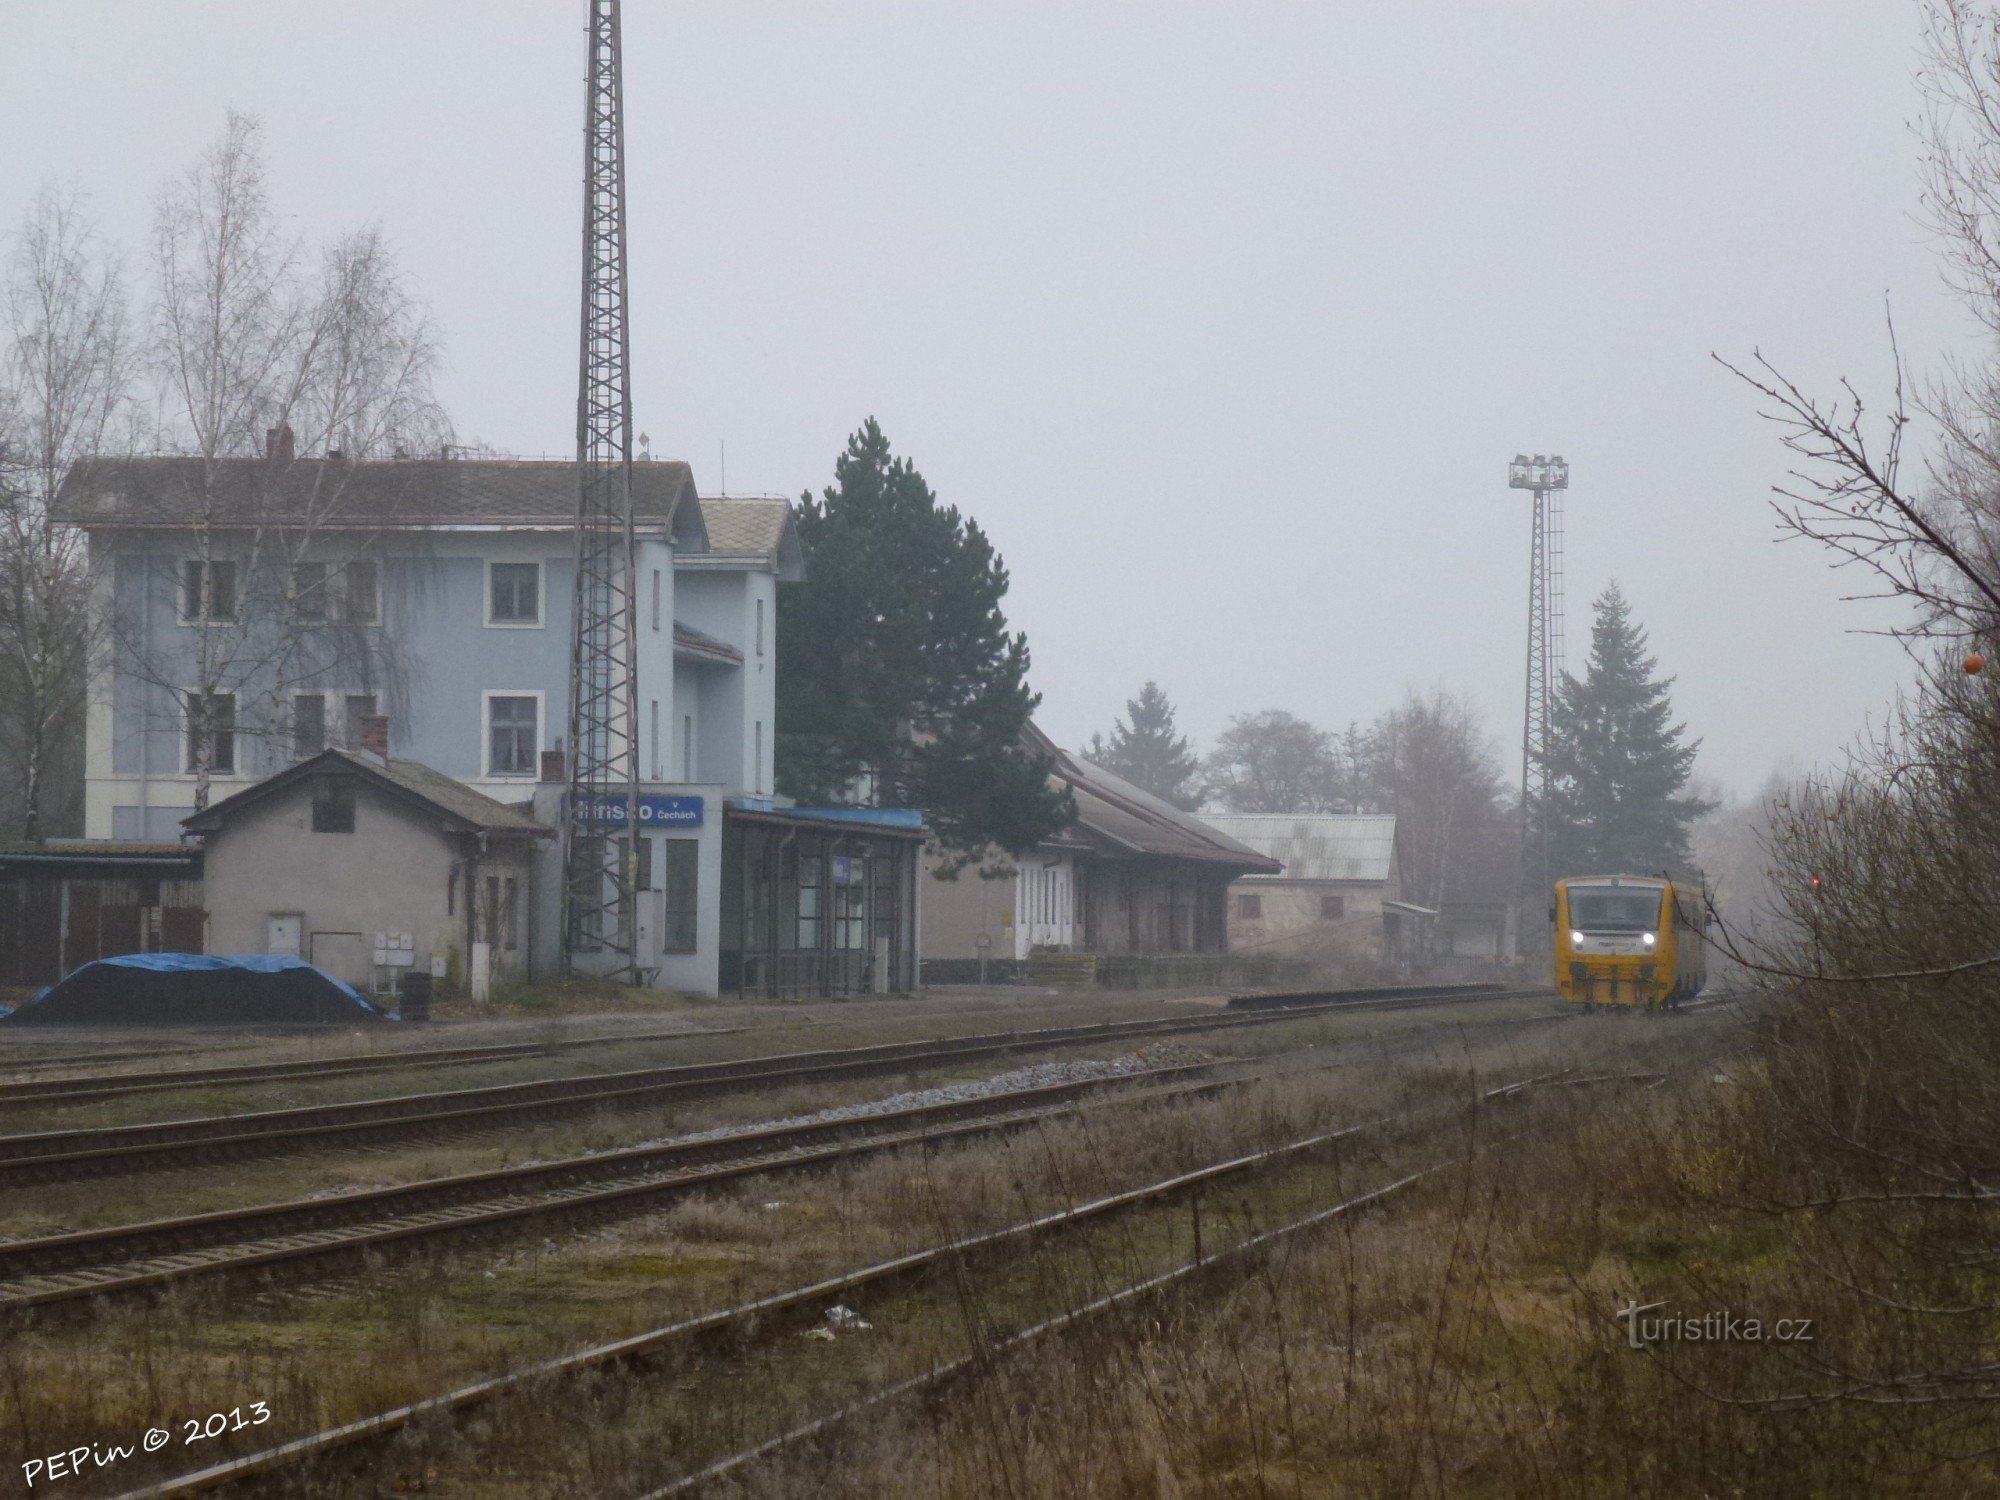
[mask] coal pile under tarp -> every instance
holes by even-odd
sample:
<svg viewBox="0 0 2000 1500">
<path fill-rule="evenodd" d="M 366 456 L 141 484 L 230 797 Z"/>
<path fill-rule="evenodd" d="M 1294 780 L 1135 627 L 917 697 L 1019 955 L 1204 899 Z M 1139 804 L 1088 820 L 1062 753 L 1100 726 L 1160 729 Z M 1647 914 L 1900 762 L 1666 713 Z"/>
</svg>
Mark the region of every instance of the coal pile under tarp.
<svg viewBox="0 0 2000 1500">
<path fill-rule="evenodd" d="M 162 952 L 106 958 L 85 965 L 0 1020 L 0 1024 L 177 1025 L 327 1025 L 392 1019 L 347 985 L 299 958 L 273 955 L 221 956 Z"/>
</svg>

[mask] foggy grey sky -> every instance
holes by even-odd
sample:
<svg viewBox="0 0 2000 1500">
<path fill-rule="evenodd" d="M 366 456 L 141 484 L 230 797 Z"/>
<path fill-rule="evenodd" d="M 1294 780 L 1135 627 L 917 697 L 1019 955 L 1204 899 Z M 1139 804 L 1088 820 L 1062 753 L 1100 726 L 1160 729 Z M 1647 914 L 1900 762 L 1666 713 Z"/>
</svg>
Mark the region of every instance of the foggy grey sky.
<svg viewBox="0 0 2000 1500">
<path fill-rule="evenodd" d="M 1521 449 L 1569 456 L 1568 585 L 1572 668 L 1587 645 L 1588 600 L 1614 575 L 1634 600 L 1710 775 L 1747 794 L 1781 757 L 1826 758 L 1883 705 L 1906 670 L 1894 645 L 1851 633 L 1890 616 L 1838 600 L 1862 584 L 1801 543 L 1777 545 L 1765 499 L 1786 458 L 1747 392 L 1708 358 L 1762 349 L 1810 387 L 1887 390 L 1883 294 L 1919 367 L 1971 346 L 1969 325 L 1944 295 L 1916 208 L 1916 9 L 1893 0 L 1204 4 L 634 4 L 625 11 L 636 409 L 656 455 L 686 457 L 712 494 L 724 439 L 731 493 L 820 489 L 848 433 L 872 413 L 944 498 L 979 518 L 1012 568 L 1011 619 L 1030 634 L 1043 727 L 1074 746 L 1154 676 L 1204 749 L 1232 712 L 1282 706 L 1335 729 L 1388 707 L 1411 682 L 1469 692 L 1517 776 L 1528 500 L 1504 487 L 1506 460 Z M 0 222 L 9 227 L 50 175 L 80 186 L 141 279 L 152 195 L 241 108 L 265 117 L 274 197 L 303 234 L 379 219 L 448 341 L 444 394 L 462 437 L 529 454 L 573 446 L 583 45 L 581 0 L 104 3 L 0 0 Z"/>
</svg>

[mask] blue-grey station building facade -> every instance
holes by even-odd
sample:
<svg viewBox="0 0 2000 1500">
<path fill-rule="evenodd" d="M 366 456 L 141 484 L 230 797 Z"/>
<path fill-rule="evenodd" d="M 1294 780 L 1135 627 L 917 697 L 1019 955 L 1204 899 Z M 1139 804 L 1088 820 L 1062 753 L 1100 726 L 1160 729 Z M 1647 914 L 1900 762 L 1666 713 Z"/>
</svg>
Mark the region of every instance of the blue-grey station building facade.
<svg viewBox="0 0 2000 1500">
<path fill-rule="evenodd" d="M 275 431 L 263 458 L 132 457 L 81 464 L 59 492 L 56 520 L 85 531 L 98 636 L 86 722 L 85 837 L 131 844 L 179 842 L 199 800 L 214 805 L 332 748 L 420 764 L 556 827 L 561 822 L 571 649 L 576 468 L 568 461 L 482 458 L 306 459 Z M 632 466 L 636 535 L 638 732 L 645 813 L 639 915 L 641 970 L 651 985 L 700 993 L 810 994 L 910 987 L 915 978 L 918 820 L 913 814 L 795 810 L 774 794 L 777 590 L 805 569 L 789 503 L 779 498 L 701 498 L 685 463 L 641 460 Z M 547 975 L 559 965 L 560 839 L 545 840 L 525 889 L 505 888 L 518 909 L 482 913 L 472 899 L 439 967 L 469 970 L 474 947 L 503 931 L 523 939 L 479 955 L 498 977 Z M 273 914 L 272 940 L 312 954 L 316 915 Z M 209 912 L 210 928 L 239 949 L 262 927 L 257 912 Z M 311 858 L 317 833 L 272 858 Z M 327 892 L 325 922 L 344 924 L 337 891 Z"/>
</svg>

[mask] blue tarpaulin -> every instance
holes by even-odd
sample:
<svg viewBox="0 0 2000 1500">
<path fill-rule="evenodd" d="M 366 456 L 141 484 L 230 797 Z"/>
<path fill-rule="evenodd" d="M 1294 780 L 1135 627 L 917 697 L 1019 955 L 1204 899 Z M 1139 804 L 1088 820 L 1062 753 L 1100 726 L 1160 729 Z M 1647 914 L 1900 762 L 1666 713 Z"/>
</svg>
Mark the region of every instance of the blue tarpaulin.
<svg viewBox="0 0 2000 1500">
<path fill-rule="evenodd" d="M 281 955 L 219 955 L 156 953 L 110 957 L 86 964 L 1 1019 L 4 1024 L 212 1025 L 247 1024 L 334 1024 L 391 1019 L 351 987 L 300 958 Z"/>
</svg>

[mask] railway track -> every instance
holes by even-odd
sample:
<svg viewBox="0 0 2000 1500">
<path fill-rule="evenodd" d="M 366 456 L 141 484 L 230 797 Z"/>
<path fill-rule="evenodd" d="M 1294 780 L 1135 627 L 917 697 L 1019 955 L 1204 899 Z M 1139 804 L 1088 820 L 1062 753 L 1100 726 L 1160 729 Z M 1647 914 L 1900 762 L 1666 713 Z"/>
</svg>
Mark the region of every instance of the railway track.
<svg viewBox="0 0 2000 1500">
<path fill-rule="evenodd" d="M 748 1026 L 707 1030 L 658 1032 L 445 1049 L 429 1048 L 400 1052 L 206 1068 L 168 1069 L 144 1073 L 91 1075 L 54 1079 L 41 1078 L 0 1083 L 0 1106 L 67 1105 L 153 1092 L 282 1081 L 303 1077 L 418 1069 L 510 1060 L 620 1043 L 631 1045 L 741 1034 Z M 70 1059 L 40 1059 L 40 1066 L 52 1066 Z M 145 1054 L 104 1054 L 104 1059 Z"/>
<path fill-rule="evenodd" d="M 563 1040 L 484 1045 L 476 1047 L 371 1053 L 352 1057 L 244 1064 L 213 1068 L 162 1069 L 143 1073 L 115 1073 L 56 1079 L 28 1079 L 0 1083 L 0 1106 L 59 1105 L 203 1086 L 227 1086 L 319 1076 L 326 1073 L 356 1073 L 496 1061 L 620 1043 L 638 1044 L 740 1034 L 752 1027 L 731 1027 L 703 1030 L 621 1034 Z M 1365 1001 L 1387 1006 L 1401 999 L 1428 999 L 1449 994 L 1473 998 L 1501 990 L 1497 985 L 1464 984 L 1239 996 L 1231 1000 L 1230 1009 Z M 85 1058 L 42 1058 L 21 1066 L 52 1066 Z M 146 1055 L 141 1053 L 105 1053 L 91 1061 Z M 15 1065 L 0 1061 L 0 1072 Z"/>
<path fill-rule="evenodd" d="M 749 1335 L 816 1314 L 819 1308 L 863 1290 L 876 1292 L 918 1281 L 945 1264 L 1016 1251 L 1045 1237 L 1274 1167 L 1359 1139 L 1420 1123 L 1414 1116 L 1390 1116 L 1337 1128 L 1217 1162 L 1077 1206 L 915 1252 L 583 1350 L 246 1455 L 132 1492 L 120 1500 L 161 1500 L 208 1492 L 275 1475 L 345 1450 L 384 1440 L 415 1423 L 463 1412 L 530 1391 L 546 1390 L 547 1382 Z M 677 1482 L 708 1481 L 807 1434 L 803 1428 Z M 1478 1103 L 1503 1101 L 1563 1076 L 1549 1073 L 1484 1090 Z M 1436 1170 L 1433 1166 L 1343 1204 L 1336 1214 L 1376 1201 Z M 880 1396 L 843 1411 L 843 1416 L 879 1402 Z"/>
<path fill-rule="evenodd" d="M 727 1094 L 745 1089 L 861 1077 L 1020 1052 L 1227 1030 L 1351 1011 L 1384 1011 L 1542 995 L 1545 990 L 1495 991 L 1483 987 L 1472 993 L 1456 988 L 1353 999 L 1342 996 L 1272 1008 L 967 1036 L 661 1067 L 336 1104 L 128 1126 L 73 1129 L 0 1137 L 0 1187 L 207 1165 L 250 1157 L 390 1140 L 408 1140 Z"/>
<path fill-rule="evenodd" d="M 1248 1080 L 1212 1080 L 1207 1065 L 1173 1067 L 1011 1091 L 943 1103 L 755 1129 L 449 1177 L 396 1187 L 0 1243 L 0 1315 L 247 1272 L 319 1273 L 332 1263 L 450 1240 L 456 1244 L 528 1233 L 651 1207 L 661 1198 L 753 1175 L 809 1168 L 854 1155 L 936 1144 L 1041 1122 L 1077 1111 L 1096 1096 L 1122 1091 L 1127 1102 L 1167 1101 L 1220 1090 Z"/>
</svg>

